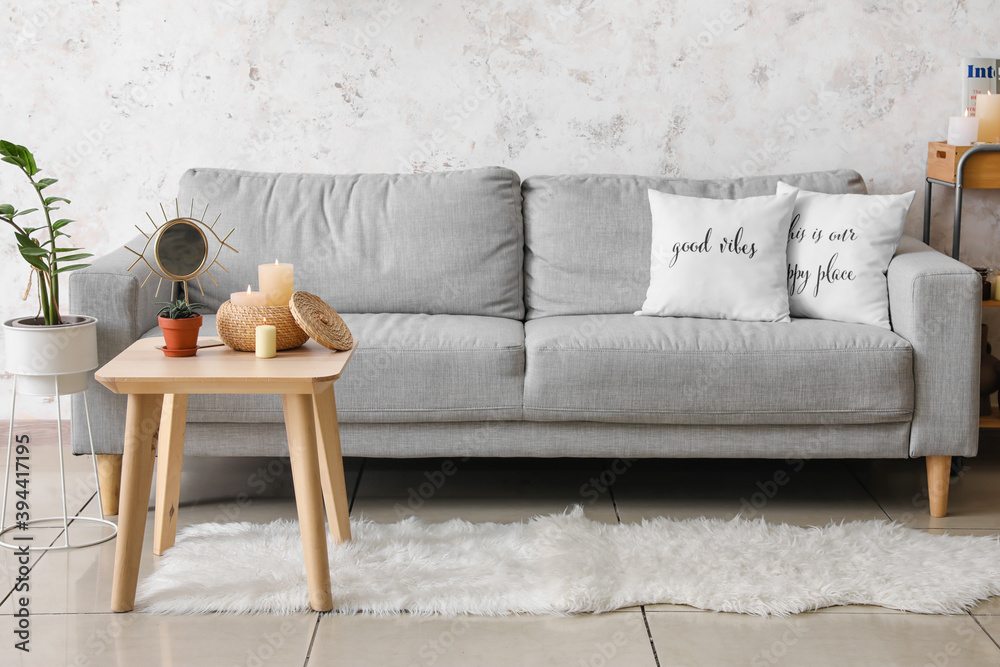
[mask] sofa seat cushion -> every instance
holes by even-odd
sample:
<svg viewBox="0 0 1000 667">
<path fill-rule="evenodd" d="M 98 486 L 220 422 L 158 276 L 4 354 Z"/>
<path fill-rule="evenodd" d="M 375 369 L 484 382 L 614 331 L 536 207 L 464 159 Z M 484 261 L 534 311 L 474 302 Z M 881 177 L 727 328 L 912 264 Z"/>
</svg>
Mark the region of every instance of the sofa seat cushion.
<svg viewBox="0 0 1000 667">
<path fill-rule="evenodd" d="M 511 420 L 521 419 L 523 380 L 525 361 L 523 325 L 519 320 L 473 316 L 404 314 L 342 314 L 359 345 L 341 379 L 335 385 L 339 419 L 346 423 Z M 284 420 L 279 397 L 268 395 L 201 395 L 190 397 L 188 420 L 194 422 L 280 423 Z M 206 316 L 201 336 L 216 336 L 215 315 Z M 161 336 L 159 329 L 152 329 L 146 336 Z"/>
<path fill-rule="evenodd" d="M 789 323 L 765 323 L 685 318 L 651 318 L 628 315 L 555 316 L 526 322 L 525 334 L 527 357 L 524 397 L 524 418 L 541 421 L 586 421 L 667 424 L 855 424 L 909 421 L 913 410 L 912 348 L 904 339 L 890 331 L 873 326 L 814 320 L 794 320 Z"/>
</svg>

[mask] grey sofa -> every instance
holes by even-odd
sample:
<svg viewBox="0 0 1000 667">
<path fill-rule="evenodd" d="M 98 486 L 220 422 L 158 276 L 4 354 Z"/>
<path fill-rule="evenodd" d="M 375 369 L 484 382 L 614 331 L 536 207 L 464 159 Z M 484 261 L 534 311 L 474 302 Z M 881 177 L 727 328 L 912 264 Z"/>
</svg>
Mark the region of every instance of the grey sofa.
<svg viewBox="0 0 1000 667">
<path fill-rule="evenodd" d="M 507 168 L 411 175 L 336 175 L 266 174 L 193 168 L 180 181 L 179 200 L 222 212 L 240 254 L 225 257 L 230 274 L 219 288 L 207 283 L 205 301 L 213 311 L 233 292 L 256 280 L 256 266 L 275 257 L 295 264 L 297 288 L 317 293 L 341 313 L 361 345 L 336 389 L 344 454 L 381 457 L 468 456 L 875 458 L 928 457 L 932 496 L 947 493 L 946 457 L 976 454 L 981 284 L 975 271 L 906 236 L 887 272 L 893 330 L 806 318 L 779 324 L 636 316 L 648 286 L 651 224 L 646 189 L 725 199 L 773 193 L 779 179 L 812 191 L 865 193 L 862 177 L 849 170 L 713 181 L 662 179 L 615 175 L 536 176 L 523 181 Z M 143 335 L 156 335 L 152 285 L 139 287 L 144 275 L 125 271 L 135 257 L 121 248 L 71 276 L 71 312 L 98 317 L 102 364 Z M 190 402 L 185 452 L 196 455 L 285 455 L 287 451 L 280 400 L 269 396 L 196 396 Z M 122 452 L 125 402 L 94 382 L 88 392 L 99 454 L 116 455 Z M 74 452 L 87 452 L 85 433 L 74 431 Z M 82 400 L 74 401 L 74 424 L 81 424 Z"/>
</svg>

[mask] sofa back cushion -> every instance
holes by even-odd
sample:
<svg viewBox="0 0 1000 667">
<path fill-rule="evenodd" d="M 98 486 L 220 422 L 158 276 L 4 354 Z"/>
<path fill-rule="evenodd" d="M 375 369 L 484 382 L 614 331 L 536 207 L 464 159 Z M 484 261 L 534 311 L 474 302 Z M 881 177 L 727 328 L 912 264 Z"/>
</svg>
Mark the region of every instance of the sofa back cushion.
<svg viewBox="0 0 1000 667">
<path fill-rule="evenodd" d="M 223 213 L 216 230 L 237 229 L 229 241 L 240 253 L 224 252 L 219 261 L 231 272 L 212 271 L 220 286 L 201 278 L 207 297 L 196 296 L 213 308 L 248 284 L 257 285 L 257 265 L 277 259 L 295 264 L 295 288 L 315 293 L 340 312 L 385 312 L 472 315 L 523 318 L 523 230 L 519 175 L 505 168 L 480 169 L 422 174 L 355 174 L 343 175 L 269 174 L 216 169 L 191 169 L 181 178 L 179 196 L 182 213 L 192 205 L 196 216 L 209 204 L 208 222 Z"/>
<path fill-rule="evenodd" d="M 651 189 L 678 195 L 728 199 L 774 194 L 779 179 L 807 190 L 833 194 L 866 193 L 864 181 L 856 171 L 839 170 L 801 174 L 717 180 L 661 179 L 627 175 L 574 175 L 529 177 L 523 184 L 525 239 L 525 301 L 528 319 L 564 315 L 633 313 L 641 308 L 650 280 L 651 216 L 647 191 Z"/>
</svg>

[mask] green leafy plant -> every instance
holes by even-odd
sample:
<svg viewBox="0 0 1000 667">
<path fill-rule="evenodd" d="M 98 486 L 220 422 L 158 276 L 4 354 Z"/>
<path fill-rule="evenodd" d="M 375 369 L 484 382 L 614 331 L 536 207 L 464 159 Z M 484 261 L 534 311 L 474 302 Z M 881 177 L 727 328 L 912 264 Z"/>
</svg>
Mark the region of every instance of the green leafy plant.
<svg viewBox="0 0 1000 667">
<path fill-rule="evenodd" d="M 56 196 L 44 196 L 43 191 L 58 181 L 53 178 L 34 179 L 40 171 L 31 152 L 26 148 L 8 141 L 0 141 L 0 159 L 19 168 L 26 176 L 37 193 L 45 219 L 45 225 L 41 227 L 22 227 L 14 219 L 40 210 L 36 208 L 17 210 L 12 204 L 0 204 L 0 220 L 12 226 L 20 254 L 38 275 L 39 302 L 41 315 L 46 325 L 61 324 L 59 274 L 90 266 L 85 263 L 73 263 L 94 256 L 89 253 L 80 253 L 81 248 L 60 247 L 57 239 L 70 236 L 63 230 L 74 220 L 66 219 L 52 220 L 51 212 L 60 208 L 54 204 L 61 202 L 68 204 L 70 200 Z M 36 232 L 41 232 L 43 240 L 39 240 L 31 236 Z"/>
<path fill-rule="evenodd" d="M 198 316 L 195 310 L 207 307 L 203 304 L 197 303 L 189 303 L 182 299 L 179 299 L 173 302 L 155 302 L 163 307 L 158 312 L 158 316 L 163 316 L 173 320 L 190 318 Z"/>
</svg>

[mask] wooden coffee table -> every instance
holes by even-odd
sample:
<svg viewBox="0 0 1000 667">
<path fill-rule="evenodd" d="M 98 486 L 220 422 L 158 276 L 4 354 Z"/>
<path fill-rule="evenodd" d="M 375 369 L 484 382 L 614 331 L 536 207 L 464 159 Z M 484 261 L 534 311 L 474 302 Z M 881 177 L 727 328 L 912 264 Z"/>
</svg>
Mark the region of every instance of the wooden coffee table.
<svg viewBox="0 0 1000 667">
<path fill-rule="evenodd" d="M 237 352 L 223 346 L 200 350 L 195 357 L 167 358 L 156 347 L 164 344 L 162 337 L 138 340 L 98 371 L 94 377 L 114 392 L 128 395 L 118 530 L 112 592 L 112 610 L 119 613 L 133 610 L 154 460 L 159 455 L 154 524 L 154 552 L 160 554 L 174 544 L 187 405 L 189 394 L 281 394 L 309 589 L 310 606 L 319 612 L 333 609 L 324 523 L 324 501 L 332 536 L 337 543 L 350 539 L 349 512 L 333 386 L 356 349 L 335 353 L 310 340 L 304 346 L 279 353 L 274 359 L 258 359 L 251 353 Z"/>
</svg>

